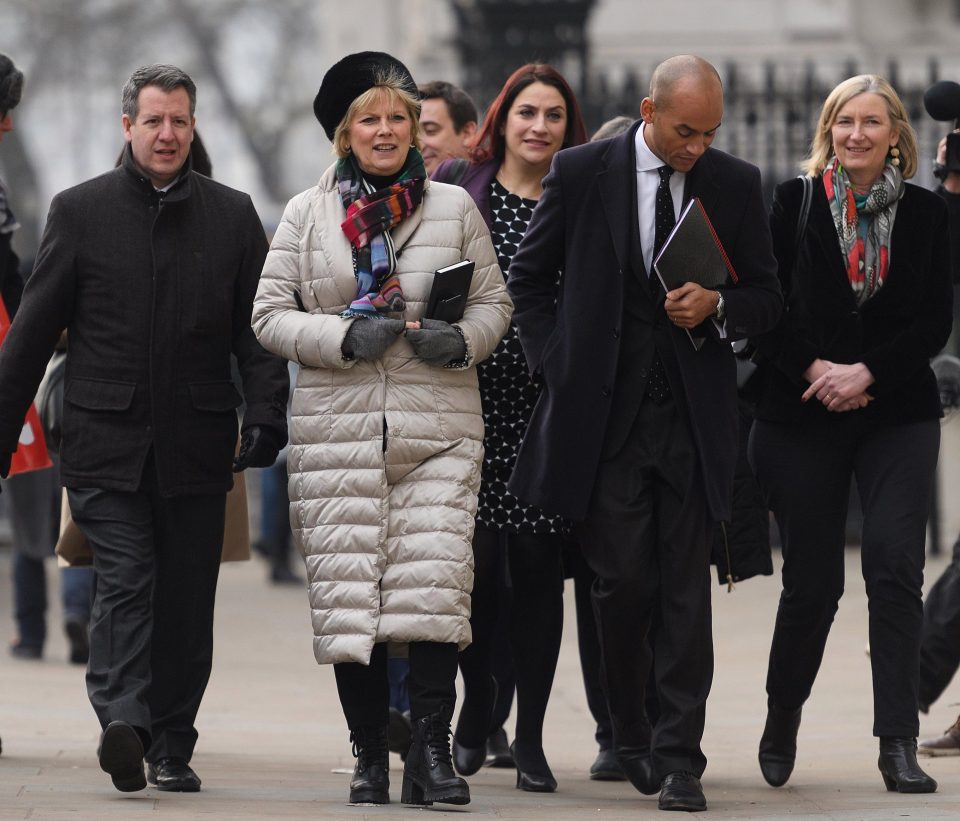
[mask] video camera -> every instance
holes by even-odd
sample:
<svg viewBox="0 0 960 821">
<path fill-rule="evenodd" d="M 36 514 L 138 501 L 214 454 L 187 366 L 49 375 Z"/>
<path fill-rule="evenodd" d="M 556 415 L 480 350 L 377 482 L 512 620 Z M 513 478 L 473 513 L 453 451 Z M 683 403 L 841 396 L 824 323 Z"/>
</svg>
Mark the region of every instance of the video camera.
<svg viewBox="0 0 960 821">
<path fill-rule="evenodd" d="M 938 81 L 929 87 L 924 94 L 924 106 L 927 112 L 935 121 L 954 121 L 954 129 L 960 129 L 960 84 L 952 81 Z M 946 150 L 946 162 L 942 167 L 938 166 L 935 172 L 942 180 L 948 172 L 960 173 L 960 133 L 951 133 L 947 135 Z"/>
</svg>

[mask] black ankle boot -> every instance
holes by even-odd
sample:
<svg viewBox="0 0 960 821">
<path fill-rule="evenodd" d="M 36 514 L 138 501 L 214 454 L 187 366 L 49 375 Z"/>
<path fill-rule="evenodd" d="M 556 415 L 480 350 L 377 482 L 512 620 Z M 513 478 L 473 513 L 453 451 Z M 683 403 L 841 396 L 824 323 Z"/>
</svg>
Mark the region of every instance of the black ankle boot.
<svg viewBox="0 0 960 821">
<path fill-rule="evenodd" d="M 800 724 L 802 707 L 791 710 L 784 710 L 769 702 L 765 727 L 760 741 L 758 757 L 763 778 L 772 786 L 779 787 L 786 783 L 792 772 L 795 763 L 797 744 L 797 736 Z"/>
<path fill-rule="evenodd" d="M 931 793 L 937 790 L 937 782 L 929 776 L 919 767 L 916 756 L 916 739 L 907 737 L 881 737 L 879 743 L 880 751 L 878 766 L 887 790 L 903 793 Z"/>
<path fill-rule="evenodd" d="M 528 748 L 522 745 L 515 739 L 510 746 L 510 750 L 516 764 L 517 772 L 516 787 L 525 791 L 538 792 L 555 792 L 557 788 L 557 783 L 546 760 L 542 747 Z"/>
<path fill-rule="evenodd" d="M 450 713 L 444 711 L 413 720 L 412 746 L 405 762 L 401 799 L 404 804 L 429 805 L 435 802 L 462 805 L 470 803 L 469 787 L 466 782 L 454 773 L 451 760 L 450 743 Z"/>
<path fill-rule="evenodd" d="M 486 758 L 486 749 L 485 745 L 475 748 L 467 747 L 460 745 L 454 736 L 452 746 L 453 764 L 457 773 L 466 776 L 474 775 L 483 765 Z"/>
<path fill-rule="evenodd" d="M 357 760 L 350 785 L 350 794 L 349 803 L 354 804 L 389 804 L 389 757 L 386 727 L 357 727 L 352 730 L 350 736 L 353 743 L 353 754 Z"/>
</svg>

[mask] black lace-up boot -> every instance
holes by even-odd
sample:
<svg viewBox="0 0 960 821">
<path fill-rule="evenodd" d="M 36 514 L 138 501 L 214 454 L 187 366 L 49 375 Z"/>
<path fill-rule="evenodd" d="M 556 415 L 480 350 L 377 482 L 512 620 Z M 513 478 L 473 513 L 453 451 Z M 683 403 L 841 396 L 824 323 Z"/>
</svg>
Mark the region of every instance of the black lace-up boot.
<svg viewBox="0 0 960 821">
<path fill-rule="evenodd" d="M 406 804 L 429 805 L 435 802 L 462 805 L 470 803 L 469 787 L 466 782 L 454 773 L 451 760 L 450 741 L 450 712 L 446 709 L 441 712 L 432 714 L 413 721 L 413 735 L 410 751 L 405 762 L 401 801 Z"/>
<path fill-rule="evenodd" d="M 365 727 L 353 728 L 350 735 L 353 753 L 357 760 L 350 785 L 350 804 L 389 804 L 389 758 L 386 727 Z"/>
</svg>

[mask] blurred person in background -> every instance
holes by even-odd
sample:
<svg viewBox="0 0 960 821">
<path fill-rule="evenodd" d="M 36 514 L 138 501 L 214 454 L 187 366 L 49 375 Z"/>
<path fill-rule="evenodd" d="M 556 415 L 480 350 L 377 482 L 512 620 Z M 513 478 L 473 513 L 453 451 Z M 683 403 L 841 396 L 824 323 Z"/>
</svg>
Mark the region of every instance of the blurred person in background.
<svg viewBox="0 0 960 821">
<path fill-rule="evenodd" d="M 630 129 L 635 121 L 627 116 L 620 115 L 612 118 L 603 123 L 591 137 L 591 141 L 596 141 L 604 139 L 608 139 L 619 135 Z"/>
<path fill-rule="evenodd" d="M 477 132 L 478 124 L 478 112 L 475 104 L 468 94 L 458 87 L 446 81 L 434 81 L 419 85 L 421 101 L 420 126 L 424 164 L 428 175 L 432 176 L 440 164 L 447 159 L 467 157 Z"/>
<path fill-rule="evenodd" d="M 51 454 L 55 464 L 51 468 L 25 473 L 2 481 L 2 487 L 8 496 L 14 548 L 12 575 L 14 613 L 17 626 L 17 637 L 10 647 L 11 656 L 21 659 L 41 659 L 46 638 L 47 585 L 46 561 L 52 557 L 59 533 L 61 494 L 56 455 Z M 93 576 L 92 568 L 65 568 L 59 573 L 63 624 L 69 645 L 68 658 L 74 664 L 86 664 L 89 652 L 88 625 L 90 616 Z M 0 293 L 11 319 L 17 313 L 23 284 L 18 268 L 19 261 L 11 246 L 12 235 L 19 226 L 10 207 L 6 190 L 0 181 Z M 5 133 L 13 129 L 13 110 L 20 101 L 23 77 L 7 55 L 0 55 L 0 142 Z"/>
<path fill-rule="evenodd" d="M 23 287 L 23 281 L 19 269 L 19 260 L 12 247 L 13 234 L 20 227 L 10 207 L 6 189 L 0 180 L 0 295 L 11 318 L 18 308 Z M 8 56 L 0 54 L 0 143 L 3 136 L 14 129 L 13 110 L 20 102 L 24 80 L 23 75 Z"/>
<path fill-rule="evenodd" d="M 410 73 L 396 58 L 381 52 L 362 52 L 346 56 L 325 73 L 313 108 L 338 158 L 316 185 L 290 200 L 274 237 L 254 304 L 253 326 L 263 346 L 299 364 L 288 457 L 293 531 L 307 566 L 316 662 L 331 664 L 357 761 L 350 786 L 350 803 L 389 804 L 387 641 L 409 643 L 409 693 L 413 735 L 404 766 L 401 800 L 407 804 L 469 803 L 469 787 L 451 768 L 449 734 L 456 698 L 457 652 L 469 644 L 473 557 L 470 548 L 480 477 L 483 425 L 475 364 L 489 355 L 509 325 L 511 306 L 483 218 L 464 191 L 429 180 L 419 148 L 419 95 Z M 462 318 L 452 324 L 422 317 L 435 270 L 468 259 L 476 265 Z"/>
<path fill-rule="evenodd" d="M 944 691 L 960 666 L 960 537 L 953 545 L 951 561 L 925 596 L 920 651 L 919 686 L 919 709 L 925 713 Z M 940 181 L 937 192 L 947 203 L 954 285 L 960 284 L 960 172 L 949 170 L 947 166 L 947 137 L 939 141 L 933 172 Z M 960 755 L 960 716 L 940 737 L 926 739 L 918 744 L 918 753 L 929 756 Z M 960 139 L 960 131 L 955 131 L 956 139 Z"/>
<path fill-rule="evenodd" d="M 62 330 L 69 330 L 60 468 L 74 521 L 91 546 L 96 576 L 87 677 L 87 693 L 103 729 L 97 752 L 100 765 L 120 792 L 142 790 L 149 781 L 164 791 L 198 792 L 201 780 L 189 765 L 197 739 L 195 720 L 211 670 L 214 603 L 224 530 L 225 502 L 233 471 L 271 464 L 286 439 L 286 363 L 262 350 L 249 325 L 253 297 L 268 244 L 250 198 L 192 171 L 189 155 L 197 91 L 191 78 L 173 65 L 150 65 L 133 72 L 121 96 L 121 123 L 127 145 L 121 167 L 58 194 L 53 200 L 33 273 L 0 354 L 0 475 L 8 472 L 26 411 Z M 238 434 L 236 409 L 243 399 L 231 381 L 231 353 L 237 357 L 246 403 L 239 453 L 234 457 Z"/>
<path fill-rule="evenodd" d="M 861 562 L 869 604 L 869 641 L 873 683 L 873 734 L 879 738 L 879 770 L 888 791 L 932 793 L 938 786 L 917 764 L 919 652 L 923 618 L 922 589 L 927 524 L 940 440 L 941 397 L 929 362 L 946 344 L 952 325 L 952 292 L 947 209 L 941 197 L 906 182 L 917 171 L 917 142 L 902 102 L 887 80 L 869 73 L 844 80 L 830 92 L 822 108 L 805 169 L 810 180 L 795 179 L 777 186 L 770 221 L 786 309 L 775 329 L 757 340 L 765 372 L 749 446 L 754 473 L 779 526 L 783 549 L 782 586 L 767 675 L 767 719 L 758 750 L 761 773 L 772 787 L 786 783 L 794 767 L 801 712 L 813 686 L 844 585 L 845 530 L 851 477 L 855 477 L 862 506 Z M 797 238 L 805 185 L 813 184 L 805 233 Z"/>
<path fill-rule="evenodd" d="M 505 487 L 541 387 L 530 378 L 514 325 L 488 360 L 478 367 L 485 426 L 482 480 L 474 539 L 473 644 L 460 655 L 465 695 L 454 738 L 454 759 L 459 773 L 474 774 L 486 760 L 486 740 L 497 727 L 491 725 L 497 691 L 491 668 L 498 614 L 507 608 L 517 696 L 516 734 L 511 749 L 517 769 L 517 787 L 527 791 L 552 792 L 558 787 L 543 750 L 543 722 L 558 660 L 562 629 L 564 520 L 519 501 Z M 512 73 L 490 106 L 469 163 L 464 160 L 444 162 L 433 176 L 437 181 L 456 181 L 470 193 L 489 229 L 505 277 L 542 192 L 542 183 L 558 150 L 584 143 L 587 139 L 581 111 L 569 84 L 551 65 L 527 64 Z M 508 569 L 511 595 L 505 600 L 500 583 L 504 559 Z"/>
</svg>

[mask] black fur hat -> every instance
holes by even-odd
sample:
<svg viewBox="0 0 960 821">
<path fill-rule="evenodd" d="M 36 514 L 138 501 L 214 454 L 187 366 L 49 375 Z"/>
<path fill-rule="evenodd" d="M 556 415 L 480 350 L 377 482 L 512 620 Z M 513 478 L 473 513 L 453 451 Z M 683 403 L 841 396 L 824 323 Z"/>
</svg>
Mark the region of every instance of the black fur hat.
<svg viewBox="0 0 960 821">
<path fill-rule="evenodd" d="M 419 99 L 418 89 L 408 69 L 398 60 L 387 53 L 366 51 L 349 55 L 332 66 L 326 73 L 314 101 L 314 112 L 329 140 L 333 140 L 336 129 L 354 100 L 379 82 L 385 75 L 392 74 L 401 76 L 403 89 L 409 92 L 415 99 Z"/>
<path fill-rule="evenodd" d="M 5 55 L 0 54 L 0 115 L 6 114 L 20 103 L 23 81 L 23 74 L 14 65 L 11 59 Z"/>
</svg>

